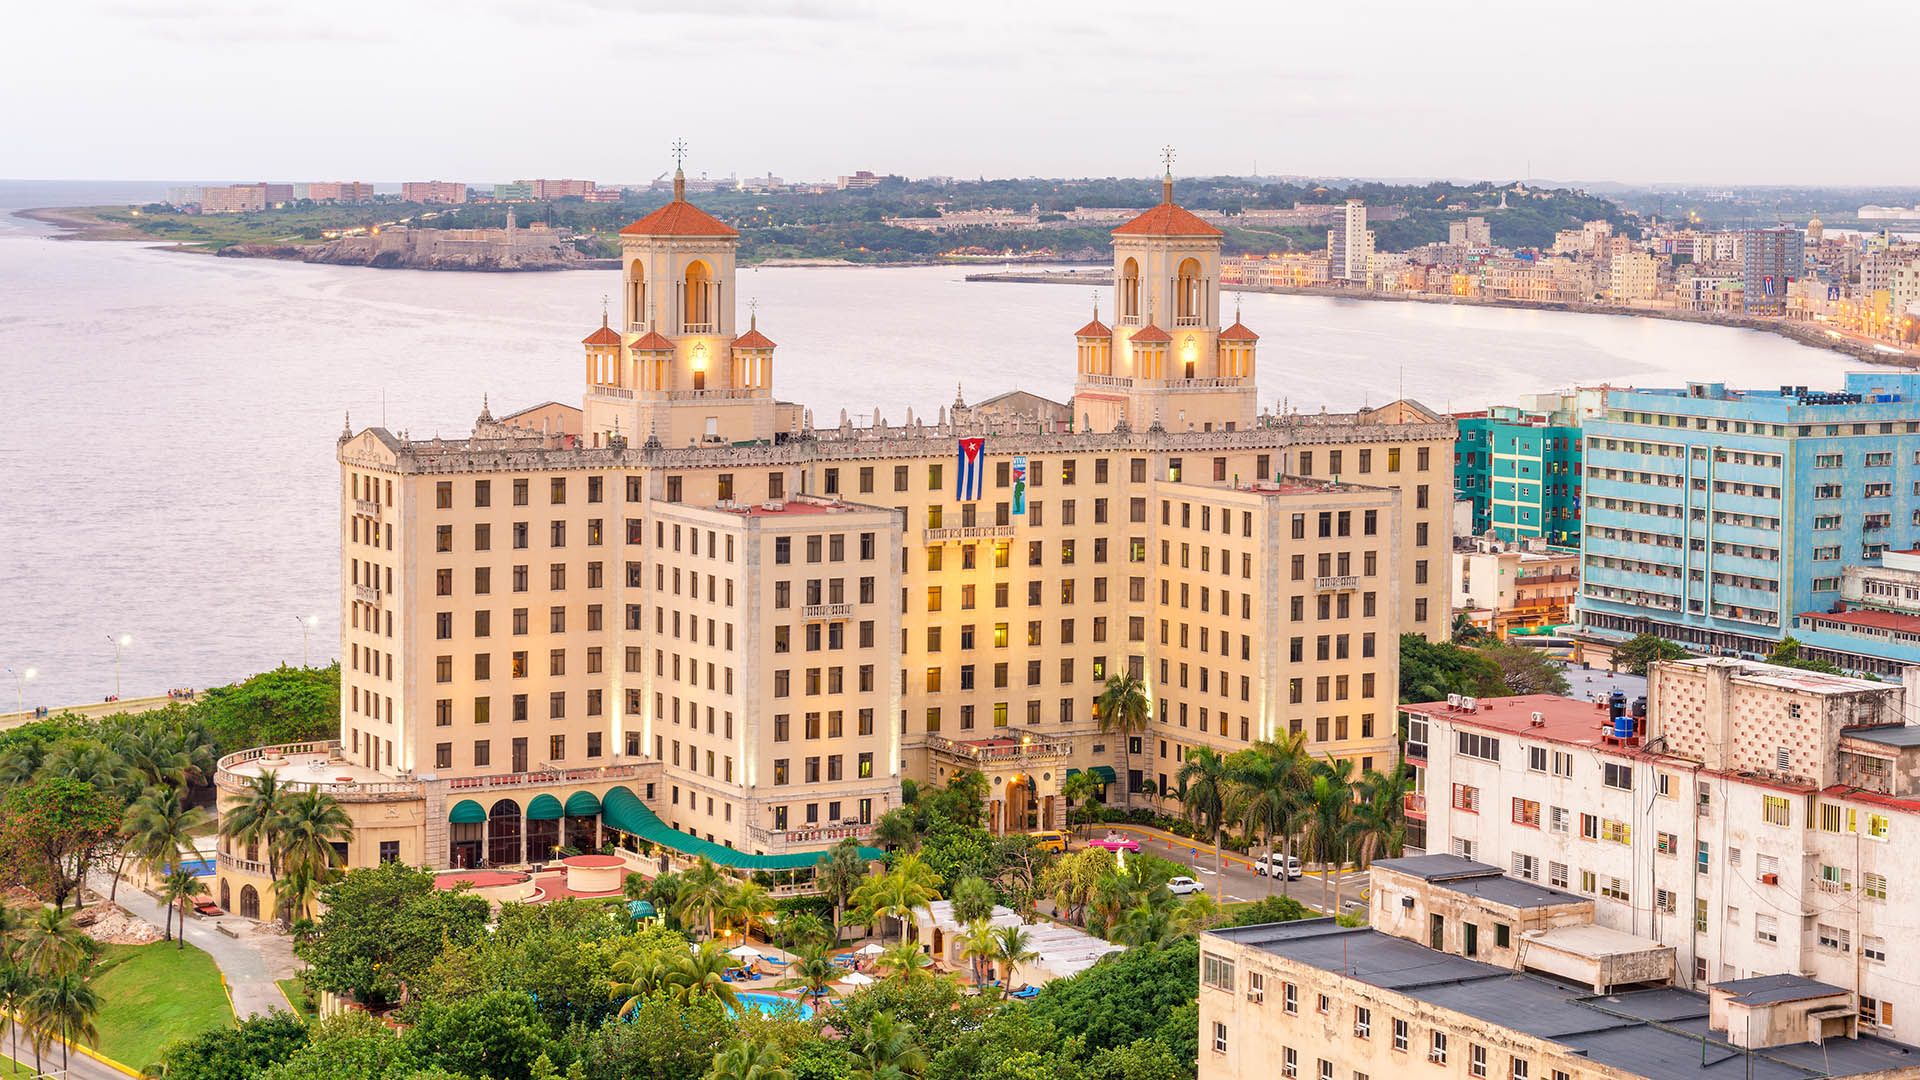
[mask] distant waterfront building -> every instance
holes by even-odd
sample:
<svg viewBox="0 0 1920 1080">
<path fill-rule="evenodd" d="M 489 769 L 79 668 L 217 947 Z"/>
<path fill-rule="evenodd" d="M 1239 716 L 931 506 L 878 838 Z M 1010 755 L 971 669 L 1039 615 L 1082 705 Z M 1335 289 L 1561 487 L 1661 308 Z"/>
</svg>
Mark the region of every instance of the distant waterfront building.
<svg viewBox="0 0 1920 1080">
<path fill-rule="evenodd" d="M 201 205 L 204 188 L 196 186 L 169 188 L 166 199 L 168 205 L 178 208 Z"/>
<path fill-rule="evenodd" d="M 1455 542 L 1453 611 L 1467 614 L 1471 623 L 1503 639 L 1512 631 L 1533 632 L 1568 624 L 1578 593 L 1580 555 L 1577 549 L 1550 547 L 1538 540 L 1517 544 L 1481 537 Z"/>
<path fill-rule="evenodd" d="M 1844 566 L 1877 565 L 1884 551 L 1915 547 L 1920 538 L 1920 493 L 1906 473 L 1920 454 L 1920 375 L 1879 371 L 1848 374 L 1839 392 L 1790 387 L 1742 391 L 1717 383 L 1691 383 L 1682 388 L 1610 391 L 1605 417 L 1586 421 L 1582 627 L 1605 639 L 1652 633 L 1700 651 L 1762 656 L 1785 636 L 1799 613 L 1826 611 L 1841 601 Z"/>
<path fill-rule="evenodd" d="M 1920 206 L 1912 207 L 1894 207 L 1869 204 L 1858 208 L 1856 216 L 1859 220 L 1908 221 L 1920 221 Z"/>
<path fill-rule="evenodd" d="M 374 196 L 373 185 L 362 182 L 315 182 L 304 185 L 304 194 L 299 191 L 300 185 L 295 185 L 297 196 L 318 203 L 347 204 L 359 204 L 371 202 Z"/>
<path fill-rule="evenodd" d="M 492 189 L 491 198 L 496 201 L 533 201 L 535 197 L 534 192 L 534 182 L 530 180 L 519 180 L 519 181 L 496 183 Z"/>
<path fill-rule="evenodd" d="M 565 198 L 589 198 L 596 193 L 596 183 L 591 180 L 561 179 L 536 179 L 531 181 L 532 189 L 532 198 L 538 201 L 544 201 Z"/>
<path fill-rule="evenodd" d="M 1659 260 L 1651 253 L 1635 250 L 1614 255 L 1610 260 L 1609 281 L 1609 298 L 1616 304 L 1626 305 L 1651 302 L 1658 295 L 1659 273 Z"/>
<path fill-rule="evenodd" d="M 268 206 L 267 184 L 249 184 L 206 187 L 201 190 L 200 209 L 202 214 L 241 213 L 262 211 Z"/>
<path fill-rule="evenodd" d="M 1455 494 L 1472 506 L 1473 535 L 1508 541 L 1540 539 L 1559 547 L 1579 547 L 1582 489 L 1582 406 L 1596 410 L 1604 407 L 1606 389 L 1535 398 L 1533 407 L 1496 406 L 1476 412 L 1454 414 L 1459 431 L 1455 456 Z"/>
<path fill-rule="evenodd" d="M 467 185 L 463 183 L 436 181 L 408 182 L 402 184 L 402 198 L 405 202 L 428 204 L 464 204 L 468 197 Z"/>
<path fill-rule="evenodd" d="M 859 170 L 852 174 L 838 177 L 837 185 L 840 190 L 864 190 L 877 187 L 884 178 L 868 170 Z"/>
<path fill-rule="evenodd" d="M 1792 636 L 1802 645 L 1801 655 L 1880 675 L 1896 675 L 1908 666 L 1920 666 L 1920 550 L 1884 551 L 1880 565 L 1846 565 L 1842 570 L 1839 601 L 1829 610 L 1798 614 Z"/>
<path fill-rule="evenodd" d="M 1476 216 L 1449 222 L 1449 245 L 1469 247 L 1492 247 L 1492 242 L 1489 223 L 1484 217 Z"/>
<path fill-rule="evenodd" d="M 1365 283 L 1368 258 L 1374 253 L 1375 235 L 1367 228 L 1368 208 L 1362 199 L 1347 199 L 1342 213 L 1328 233 L 1328 251 L 1332 266 L 1332 275 L 1335 279 L 1352 282 Z"/>
<path fill-rule="evenodd" d="M 1804 234 L 1798 229 L 1787 227 L 1747 230 L 1742 237 L 1743 288 L 1744 304 L 1747 313 L 1766 314 L 1784 314 L 1789 283 L 1804 272 Z"/>
</svg>

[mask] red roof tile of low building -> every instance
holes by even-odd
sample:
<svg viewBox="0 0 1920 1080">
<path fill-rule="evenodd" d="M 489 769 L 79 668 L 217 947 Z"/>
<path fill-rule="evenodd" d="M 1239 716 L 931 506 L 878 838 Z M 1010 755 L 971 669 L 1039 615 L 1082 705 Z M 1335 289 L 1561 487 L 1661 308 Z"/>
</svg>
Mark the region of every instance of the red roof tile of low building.
<svg viewBox="0 0 1920 1080">
<path fill-rule="evenodd" d="M 673 351 L 675 347 L 672 341 L 661 334 L 656 330 L 650 330 L 648 333 L 633 343 L 630 349 L 637 352 L 668 352 Z"/>
<path fill-rule="evenodd" d="M 1155 206 L 1131 220 L 1113 229 L 1110 234 L 1117 236 L 1218 237 L 1223 235 L 1222 231 L 1177 204 L 1167 201 Z"/>
<path fill-rule="evenodd" d="M 737 231 L 690 203 L 679 199 L 675 199 L 620 230 L 620 235 L 653 236 L 685 236 L 727 238 L 738 238 Z"/>
<path fill-rule="evenodd" d="M 1138 331 L 1132 336 L 1131 341 L 1138 344 L 1164 344 L 1171 343 L 1172 339 L 1165 331 L 1154 325 L 1150 324 Z"/>
<path fill-rule="evenodd" d="M 1910 812 L 1920 812 L 1920 800 L 1889 795 L 1843 785 L 1834 785 L 1821 790 L 1822 795 L 1831 798 L 1848 800 L 1870 805 Z"/>
<path fill-rule="evenodd" d="M 612 330 L 603 319 L 603 325 L 592 333 L 583 339 L 583 344 L 593 346 L 618 346 L 622 340 L 621 335 L 617 332 Z"/>
<path fill-rule="evenodd" d="M 1096 318 L 1074 333 L 1076 338 L 1110 338 L 1113 330 Z"/>
<path fill-rule="evenodd" d="M 1236 319 L 1235 323 L 1220 334 L 1220 340 L 1227 341 L 1240 341 L 1253 342 L 1258 340 L 1259 335 Z"/>
<path fill-rule="evenodd" d="M 744 349 L 770 350 L 776 347 L 774 342 L 756 329 L 750 329 L 747 333 L 736 338 L 733 344 L 735 348 Z"/>
<path fill-rule="evenodd" d="M 1872 610 L 1854 610 L 1838 612 L 1813 612 L 1801 613 L 1799 617 L 1804 620 L 1816 620 L 1852 626 L 1858 626 L 1868 628 L 1920 632 L 1920 616 Z"/>
<path fill-rule="evenodd" d="M 1544 742 L 1574 745 L 1625 756 L 1658 758 L 1668 756 L 1644 751 L 1637 743 L 1621 744 L 1604 737 L 1609 715 L 1608 705 L 1560 695 L 1539 694 L 1475 699 L 1476 708 L 1471 711 L 1453 707 L 1445 701 L 1401 706 L 1404 711 L 1444 719 L 1452 724 L 1536 738 Z M 1533 713 L 1540 713 L 1541 724 L 1534 726 Z"/>
</svg>

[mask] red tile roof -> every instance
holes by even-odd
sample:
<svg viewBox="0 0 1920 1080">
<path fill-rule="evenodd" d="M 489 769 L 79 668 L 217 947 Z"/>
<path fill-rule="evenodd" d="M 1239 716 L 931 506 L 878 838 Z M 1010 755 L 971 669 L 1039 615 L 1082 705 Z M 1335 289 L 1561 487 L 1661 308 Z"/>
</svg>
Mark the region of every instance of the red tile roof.
<svg viewBox="0 0 1920 1080">
<path fill-rule="evenodd" d="M 599 346 L 618 346 L 622 340 L 621 335 L 603 322 L 602 326 L 582 340 L 584 345 Z"/>
<path fill-rule="evenodd" d="M 737 231 L 688 202 L 677 198 L 620 230 L 620 235 L 653 236 L 685 236 L 727 238 L 738 238 Z"/>
<path fill-rule="evenodd" d="M 1636 745 L 1623 746 L 1602 738 L 1609 714 L 1606 704 L 1555 695 L 1537 694 L 1492 698 L 1477 698 L 1475 711 L 1454 708 L 1444 701 L 1401 706 L 1404 711 L 1447 721 L 1452 724 L 1535 738 L 1547 742 L 1576 745 L 1602 752 L 1634 757 L 1661 757 L 1665 755 L 1648 753 Z M 1534 727 L 1532 718 L 1535 711 L 1541 714 L 1542 725 Z"/>
<path fill-rule="evenodd" d="M 1910 812 L 1920 812 L 1920 800 L 1888 795 L 1842 785 L 1835 785 L 1821 790 L 1822 795 L 1830 798 L 1850 800 L 1870 805 Z"/>
<path fill-rule="evenodd" d="M 1799 618 L 1805 620 L 1815 620 L 1874 629 L 1899 630 L 1920 633 L 1920 616 L 1870 610 L 1853 610 L 1840 612 L 1809 612 L 1800 614 Z"/>
<path fill-rule="evenodd" d="M 1131 341 L 1135 344 L 1164 344 L 1171 343 L 1172 339 L 1166 332 L 1154 325 L 1150 324 L 1133 334 Z"/>
<path fill-rule="evenodd" d="M 1075 333 L 1075 338 L 1111 338 L 1112 330 L 1098 319 L 1095 318 Z"/>
<path fill-rule="evenodd" d="M 1117 236 L 1218 237 L 1223 235 L 1222 231 L 1177 204 L 1167 201 L 1150 209 L 1128 222 L 1113 229 L 1110 234 Z"/>
<path fill-rule="evenodd" d="M 673 351 L 675 347 L 672 341 L 662 335 L 656 330 L 650 330 L 648 333 L 633 343 L 630 349 L 637 352 L 666 352 Z"/>
<path fill-rule="evenodd" d="M 1239 341 L 1254 342 L 1258 340 L 1259 335 L 1248 328 L 1237 319 L 1235 323 L 1220 334 L 1220 340 L 1227 341 Z"/>
<path fill-rule="evenodd" d="M 747 333 L 736 338 L 733 343 L 733 347 L 737 349 L 770 350 L 776 347 L 775 343 L 755 328 L 751 328 Z"/>
</svg>

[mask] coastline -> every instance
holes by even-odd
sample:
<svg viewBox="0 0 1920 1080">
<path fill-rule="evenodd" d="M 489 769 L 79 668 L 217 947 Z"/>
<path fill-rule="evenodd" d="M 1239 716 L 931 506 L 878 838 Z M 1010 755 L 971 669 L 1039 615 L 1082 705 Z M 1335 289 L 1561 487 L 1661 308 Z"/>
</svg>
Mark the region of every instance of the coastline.
<svg viewBox="0 0 1920 1080">
<path fill-rule="evenodd" d="M 1222 286 L 1223 291 L 1310 296 L 1356 301 L 1416 303 L 1658 319 L 1778 334 L 1802 345 L 1834 351 L 1877 366 L 1910 369 L 1920 368 L 1920 354 L 1898 354 L 1881 351 L 1874 344 L 1845 337 L 1834 337 L 1817 324 L 1749 316 L 1642 307 L 1628 308 L 1578 303 L 1377 292 L 1321 286 Z M 1016 271 L 967 275 L 967 282 L 1087 285 L 1111 285 L 1111 273 L 1102 270 L 1076 276 L 1063 273 L 1025 273 Z"/>
<path fill-rule="evenodd" d="M 116 241 L 146 241 L 159 246 L 166 246 L 163 241 L 128 225 L 101 219 L 86 208 L 68 207 L 43 207 L 14 210 L 15 216 L 51 225 L 60 231 L 53 234 L 53 239 L 64 240 Z"/>
</svg>

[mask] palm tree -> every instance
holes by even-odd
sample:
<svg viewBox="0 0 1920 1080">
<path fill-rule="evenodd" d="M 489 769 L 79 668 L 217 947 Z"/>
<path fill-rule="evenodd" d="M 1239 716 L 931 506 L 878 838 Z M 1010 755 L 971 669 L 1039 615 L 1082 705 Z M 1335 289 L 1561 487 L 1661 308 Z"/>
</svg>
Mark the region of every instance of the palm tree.
<svg viewBox="0 0 1920 1080">
<path fill-rule="evenodd" d="M 146 790 L 130 809 L 123 831 L 130 853 L 142 862 L 152 877 L 163 880 L 176 869 L 182 851 L 192 848 L 194 834 L 211 820 L 205 810 L 185 805 L 174 788 L 154 787 Z M 172 910 L 170 906 L 164 931 L 166 940 L 171 940 Z"/>
<path fill-rule="evenodd" d="M 144 725 L 128 730 L 118 743 L 130 771 L 139 781 L 142 788 L 161 786 L 184 788 L 195 770 L 193 757 L 175 736 L 158 725 Z"/>
<path fill-rule="evenodd" d="M 184 870 L 174 870 L 165 876 L 163 894 L 168 903 L 169 924 L 174 907 L 178 906 L 181 929 L 177 947 L 183 950 L 185 942 L 185 927 L 188 906 L 195 897 L 207 895 L 208 889 L 205 883 L 191 872 Z"/>
<path fill-rule="evenodd" d="M 1098 730 L 1104 735 L 1117 736 L 1123 747 L 1125 779 L 1122 790 L 1131 789 L 1131 739 L 1147 730 L 1151 720 L 1151 703 L 1142 680 L 1129 671 L 1110 676 L 1097 703 Z"/>
<path fill-rule="evenodd" d="M 808 911 L 795 911 L 780 917 L 774 928 L 775 937 L 787 948 L 800 952 L 824 947 L 832 941 L 834 934 L 833 929 L 815 913 Z"/>
<path fill-rule="evenodd" d="M 914 911 L 926 907 L 940 896 L 941 878 L 916 854 L 907 854 L 899 859 L 888 872 L 868 879 L 854 892 L 853 901 L 869 921 L 887 917 L 899 918 L 902 926 L 902 941 L 912 937 L 912 919 Z"/>
<path fill-rule="evenodd" d="M 279 914 L 284 923 L 306 915 L 312 893 L 331 879 L 344 861 L 334 845 L 350 841 L 354 832 L 351 819 L 335 799 L 321 792 L 308 790 L 295 792 L 285 797 L 282 809 L 273 826 L 280 863 L 290 880 L 282 891 L 292 902 L 291 908 L 282 904 Z"/>
<path fill-rule="evenodd" d="M 886 812 L 877 821 L 873 835 L 874 840 L 887 850 L 903 850 L 909 852 L 918 850 L 921 838 L 921 832 L 914 807 L 902 806 Z"/>
<path fill-rule="evenodd" d="M 236 843 L 264 848 L 270 880 L 279 878 L 278 830 L 290 793 L 279 781 L 275 772 L 263 771 L 250 779 L 230 807 L 221 815 L 220 834 L 229 844 Z"/>
<path fill-rule="evenodd" d="M 1312 859 L 1321 865 L 1323 880 L 1323 895 L 1329 898 L 1324 910 L 1331 914 L 1338 914 L 1339 892 L 1337 878 L 1346 862 L 1348 830 L 1354 807 L 1352 778 L 1353 761 L 1329 758 L 1317 767 L 1307 794 L 1302 844 Z"/>
<path fill-rule="evenodd" d="M 1212 927 L 1224 913 L 1218 901 L 1205 892 L 1195 892 L 1181 899 L 1174 907 L 1172 921 L 1175 931 L 1182 936 L 1196 934 Z"/>
<path fill-rule="evenodd" d="M 976 986 L 984 982 L 983 964 L 991 964 L 995 958 L 998 944 L 994 926 L 985 917 L 966 922 L 961 938 L 960 955 L 969 962 Z"/>
<path fill-rule="evenodd" d="M 835 937 L 837 941 L 839 929 L 844 925 L 845 910 L 850 895 L 868 873 L 868 862 L 861 854 L 858 839 L 849 837 L 822 854 L 815 868 L 815 881 L 822 892 L 832 900 Z"/>
<path fill-rule="evenodd" d="M 99 1038 L 94 1019 L 100 1008 L 100 1000 L 84 977 L 77 972 L 68 972 L 45 979 L 27 995 L 22 1007 L 31 1024 L 43 1033 L 55 1035 L 62 1040 L 62 1071 L 67 1071 L 70 1043 L 76 1038 L 87 1044 L 97 1044 Z M 36 1072 L 40 1052 L 36 1046 Z"/>
<path fill-rule="evenodd" d="M 22 1001 L 32 985 L 32 979 L 20 958 L 21 934 L 24 924 L 18 910 L 12 905 L 0 900 L 0 1010 L 8 1014 L 16 1014 Z M 18 1024 L 11 1025 L 13 1052 L 9 1055 L 18 1062 Z"/>
<path fill-rule="evenodd" d="M 80 973 L 95 950 L 94 943 L 74 923 L 70 912 L 57 908 L 42 908 L 19 931 L 18 963 L 36 980 L 45 980 L 63 975 Z"/>
<path fill-rule="evenodd" d="M 1220 842 L 1227 806 L 1230 775 L 1226 759 L 1213 750 L 1202 747 L 1190 749 L 1178 769 L 1177 778 L 1182 806 L 1188 821 L 1203 826 L 1215 847 L 1218 869 L 1224 870 L 1224 853 Z"/>
<path fill-rule="evenodd" d="M 932 961 L 915 943 L 903 941 L 886 949 L 876 960 L 876 965 L 891 976 L 899 977 L 908 982 L 916 980 L 932 966 Z"/>
<path fill-rule="evenodd" d="M 689 1003 L 702 996 L 713 996 L 731 1012 L 737 1012 L 739 1005 L 738 993 L 725 977 L 725 973 L 735 966 L 734 961 L 712 940 L 702 943 L 698 949 L 684 955 L 676 955 L 665 975 L 664 986 L 676 1000 Z"/>
<path fill-rule="evenodd" d="M 1401 764 L 1386 773 L 1368 769 L 1359 783 L 1360 795 L 1348 824 L 1348 845 L 1357 870 L 1365 871 L 1377 856 L 1398 857 L 1404 848 L 1405 835 L 1404 800 L 1411 787 L 1411 778 L 1405 765 Z"/>
<path fill-rule="evenodd" d="M 702 855 L 694 866 L 681 875 L 675 900 L 676 915 L 685 926 L 696 919 L 704 925 L 706 939 L 714 938 L 718 921 L 726 906 L 728 891 L 727 879 L 711 860 Z"/>
<path fill-rule="evenodd" d="M 773 904 L 765 888 L 754 882 L 742 880 L 727 890 L 721 910 L 722 919 L 729 932 L 738 931 L 744 940 L 757 932 L 764 938 L 767 934 L 768 919 L 773 913 Z"/>
<path fill-rule="evenodd" d="M 1039 953 L 1031 947 L 1031 936 L 1024 926 L 1010 925 L 996 928 L 994 932 L 995 945 L 993 957 L 1003 966 L 1004 985 L 1011 989 L 1014 985 L 1014 978 L 1019 965 L 1038 958 Z"/>
<path fill-rule="evenodd" d="M 1280 882 L 1283 895 L 1289 891 L 1290 879 L 1283 868 L 1277 873 L 1271 869 L 1276 839 L 1280 840 L 1282 856 L 1292 855 L 1293 839 L 1302 826 L 1303 793 L 1312 759 L 1305 747 L 1305 733 L 1279 733 L 1274 740 L 1261 742 L 1249 750 L 1234 755 L 1228 760 L 1234 775 L 1233 814 L 1248 836 L 1264 838 L 1269 862 L 1269 891 L 1276 877 Z"/>
<path fill-rule="evenodd" d="M 643 1004 L 646 999 L 665 987 L 670 965 L 663 954 L 655 952 L 646 954 L 625 954 L 616 958 L 611 965 L 612 983 L 610 993 L 611 998 L 622 1002 L 617 1011 L 618 1017 L 627 1018 Z"/>
<path fill-rule="evenodd" d="M 715 1058 L 709 1070 L 705 1075 L 705 1080 L 790 1080 L 790 1073 L 783 1066 L 784 1058 L 779 1049 L 768 1040 L 736 1041 Z"/>
<path fill-rule="evenodd" d="M 840 977 L 840 969 L 833 963 L 827 949 L 816 947 L 801 952 L 790 969 L 791 973 L 802 980 L 809 994 L 816 1001 L 826 993 L 830 984 Z"/>
<path fill-rule="evenodd" d="M 1085 810 L 1090 804 L 1098 801 L 1102 790 L 1105 786 L 1096 774 L 1083 770 L 1074 773 L 1063 780 L 1061 790 L 1063 796 L 1068 802 L 1073 810 Z M 1073 814 L 1070 810 L 1069 821 L 1071 822 Z"/>
<path fill-rule="evenodd" d="M 954 885 L 951 898 L 954 920 L 963 925 L 990 918 L 996 901 L 996 896 L 992 886 L 980 877 L 963 877 Z"/>
<path fill-rule="evenodd" d="M 856 1065 L 850 1073 L 850 1080 L 904 1080 L 921 1075 L 928 1067 L 928 1058 L 917 1043 L 912 1026 L 896 1021 L 890 1013 L 881 1012 L 874 1015 L 864 1030 L 852 1034 L 851 1042 Z"/>
</svg>

